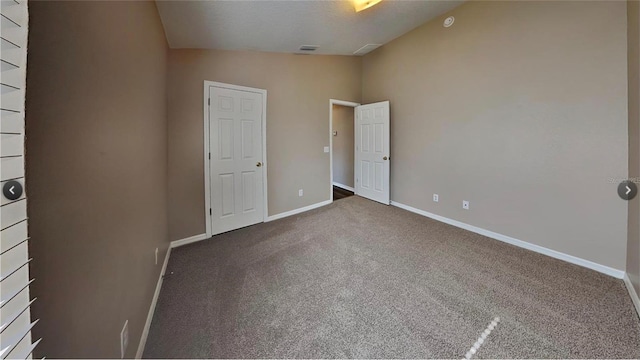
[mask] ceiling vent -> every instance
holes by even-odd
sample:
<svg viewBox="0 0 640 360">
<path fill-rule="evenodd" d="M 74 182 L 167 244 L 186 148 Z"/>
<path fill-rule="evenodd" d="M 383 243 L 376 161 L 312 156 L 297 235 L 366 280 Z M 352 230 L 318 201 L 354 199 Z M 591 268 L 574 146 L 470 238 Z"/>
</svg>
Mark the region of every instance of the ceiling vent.
<svg viewBox="0 0 640 360">
<path fill-rule="evenodd" d="M 353 54 L 357 56 L 361 56 L 366 54 L 383 45 L 381 44 L 368 44 L 355 51 Z"/>
<path fill-rule="evenodd" d="M 318 49 L 318 46 L 308 45 L 303 45 L 298 49 L 301 51 L 308 52 L 312 52 Z"/>
</svg>

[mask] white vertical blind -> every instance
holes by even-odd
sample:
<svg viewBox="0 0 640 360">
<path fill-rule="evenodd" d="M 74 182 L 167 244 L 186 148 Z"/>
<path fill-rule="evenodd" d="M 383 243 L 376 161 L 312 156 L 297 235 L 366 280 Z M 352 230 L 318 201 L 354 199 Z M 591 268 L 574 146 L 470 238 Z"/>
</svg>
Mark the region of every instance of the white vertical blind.
<svg viewBox="0 0 640 360">
<path fill-rule="evenodd" d="M 37 299 L 30 299 L 29 286 L 33 281 L 29 276 L 29 264 L 27 220 L 25 188 L 24 194 L 18 199 L 10 200 L 1 195 L 0 210 L 0 359 L 30 359 L 34 348 L 40 341 L 32 342 L 31 330 L 38 320 L 32 321 L 30 314 L 30 305 Z M 0 185 L 4 185 L 7 181 L 16 180 L 24 186 L 24 123 L 28 22 L 27 0 L 0 0 L 0 91 Z"/>
</svg>

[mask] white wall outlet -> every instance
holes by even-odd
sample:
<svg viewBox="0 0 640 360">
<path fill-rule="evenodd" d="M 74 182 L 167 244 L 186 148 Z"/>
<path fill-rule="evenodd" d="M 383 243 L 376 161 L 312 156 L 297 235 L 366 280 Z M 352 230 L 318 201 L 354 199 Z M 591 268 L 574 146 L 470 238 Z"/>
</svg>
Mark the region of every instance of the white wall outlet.
<svg viewBox="0 0 640 360">
<path fill-rule="evenodd" d="M 155 265 L 159 264 L 158 263 L 158 248 L 155 248 Z"/>
<path fill-rule="evenodd" d="M 298 193 L 299 197 L 302 197 L 303 195 L 303 189 L 299 189 Z"/>
<path fill-rule="evenodd" d="M 468 210 L 469 210 L 470 207 L 469 202 L 470 201 L 463 200 L 462 204 L 462 208 Z"/>
<path fill-rule="evenodd" d="M 439 195 L 437 194 L 433 194 L 433 201 L 435 202 L 439 202 Z"/>
<path fill-rule="evenodd" d="M 129 340 L 128 325 L 128 320 L 126 320 L 122 330 L 120 339 L 121 343 L 121 358 L 125 358 L 125 354 L 128 344 Z"/>
<path fill-rule="evenodd" d="M 324 148 L 324 153 L 329 153 L 329 148 L 330 147 L 326 146 Z"/>
</svg>

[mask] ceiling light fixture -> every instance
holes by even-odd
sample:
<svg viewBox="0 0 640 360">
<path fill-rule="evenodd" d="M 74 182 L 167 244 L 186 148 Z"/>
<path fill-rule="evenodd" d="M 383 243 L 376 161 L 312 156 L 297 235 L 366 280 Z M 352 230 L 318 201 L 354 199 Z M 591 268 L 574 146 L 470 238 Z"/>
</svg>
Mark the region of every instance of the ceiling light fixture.
<svg viewBox="0 0 640 360">
<path fill-rule="evenodd" d="M 366 9 L 367 9 L 381 2 L 383 0 L 354 0 L 354 5 L 356 13 Z"/>
</svg>

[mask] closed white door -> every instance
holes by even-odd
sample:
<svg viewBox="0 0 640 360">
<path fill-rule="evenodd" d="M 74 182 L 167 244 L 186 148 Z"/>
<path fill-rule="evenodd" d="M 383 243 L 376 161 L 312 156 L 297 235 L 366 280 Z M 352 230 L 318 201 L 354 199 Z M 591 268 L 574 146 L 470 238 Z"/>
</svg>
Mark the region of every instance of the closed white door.
<svg viewBox="0 0 640 360">
<path fill-rule="evenodd" d="M 263 100 L 262 94 L 253 92 L 236 90 L 211 86 L 210 91 L 209 114 L 210 148 L 211 156 L 210 163 L 211 209 L 212 233 L 217 234 L 262 222 L 264 218 L 263 175 L 263 146 L 262 142 Z"/>
<path fill-rule="evenodd" d="M 363 197 L 388 205 L 390 197 L 389 189 L 390 181 L 390 120 L 389 101 L 375 103 L 355 107 L 356 128 L 355 132 L 356 142 L 355 170 L 356 180 L 356 194 Z"/>
</svg>

